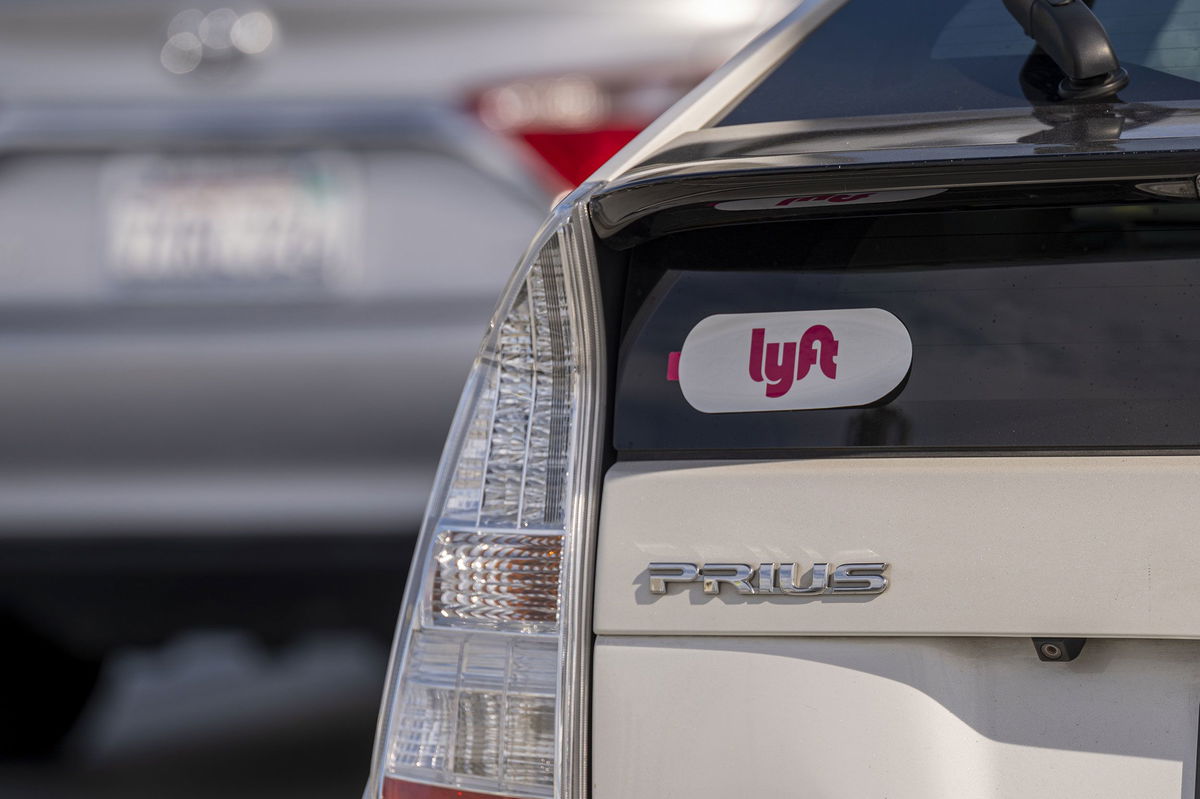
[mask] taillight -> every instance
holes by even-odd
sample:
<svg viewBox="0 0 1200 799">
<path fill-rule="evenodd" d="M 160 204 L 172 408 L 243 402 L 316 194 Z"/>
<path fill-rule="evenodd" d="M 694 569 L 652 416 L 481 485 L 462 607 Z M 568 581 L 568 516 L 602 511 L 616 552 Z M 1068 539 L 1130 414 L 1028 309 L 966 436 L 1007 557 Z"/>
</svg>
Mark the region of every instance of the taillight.
<svg viewBox="0 0 1200 799">
<path fill-rule="evenodd" d="M 562 204 L 517 270 L 492 321 L 470 375 L 443 457 L 406 592 L 381 720 L 370 795 L 398 799 L 470 796 L 469 792 L 564 799 L 582 796 L 586 785 L 582 760 L 590 634 L 588 581 L 594 525 L 602 365 L 594 271 L 585 205 Z"/>
<path fill-rule="evenodd" d="M 705 77 L 706 70 L 647 68 L 620 74 L 596 75 L 577 74 L 513 81 L 477 92 L 472 104 L 485 125 L 526 145 L 552 170 L 558 185 L 552 188 L 573 187 L 581 183 L 643 129 Z"/>
</svg>

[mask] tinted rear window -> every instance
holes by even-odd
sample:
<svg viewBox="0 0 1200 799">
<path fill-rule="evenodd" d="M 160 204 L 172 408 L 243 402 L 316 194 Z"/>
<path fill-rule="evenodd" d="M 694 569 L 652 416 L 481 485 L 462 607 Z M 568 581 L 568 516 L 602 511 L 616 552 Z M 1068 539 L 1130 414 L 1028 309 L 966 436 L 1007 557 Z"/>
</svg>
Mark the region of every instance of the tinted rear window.
<svg viewBox="0 0 1200 799">
<path fill-rule="evenodd" d="M 1200 213 L 1190 207 L 1121 206 L 1083 209 L 916 215 L 874 220 L 855 219 L 691 232 L 663 238 L 634 251 L 624 339 L 618 369 L 614 443 L 622 451 L 753 451 L 860 448 L 943 449 L 1200 447 L 1200 258 Z M 905 324 L 913 343 L 912 370 L 899 391 L 870 407 L 735 413 L 702 413 L 685 402 L 678 383 L 668 379 L 668 362 L 698 322 L 712 315 L 884 308 Z"/>
<path fill-rule="evenodd" d="M 924 0 L 914 3 L 891 0 L 850 0 L 723 119 L 722 125 L 818 118 L 1024 107 L 1045 102 L 1045 65 L 1029 59 L 1035 46 L 1005 9 L 1002 0 Z M 1200 0 L 1096 0 L 1092 7 L 1109 32 L 1119 59 L 1131 74 L 1130 86 L 1119 95 L 1123 102 L 1182 101 L 1200 98 Z"/>
</svg>

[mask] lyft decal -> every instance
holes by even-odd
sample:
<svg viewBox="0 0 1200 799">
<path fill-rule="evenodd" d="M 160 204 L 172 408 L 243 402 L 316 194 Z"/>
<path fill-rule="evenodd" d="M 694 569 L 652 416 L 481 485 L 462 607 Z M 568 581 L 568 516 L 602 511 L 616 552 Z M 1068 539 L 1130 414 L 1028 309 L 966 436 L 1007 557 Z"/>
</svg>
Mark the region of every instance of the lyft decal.
<svg viewBox="0 0 1200 799">
<path fill-rule="evenodd" d="M 868 405 L 888 395 L 904 381 L 912 362 L 912 344 L 907 329 L 893 313 L 875 308 L 718 315 L 705 318 L 689 333 L 680 352 L 669 355 L 668 379 L 677 379 L 686 401 L 697 410 L 708 413 L 819 409 Z"/>
<path fill-rule="evenodd" d="M 815 194 L 726 201 L 715 204 L 716 210 L 734 211 L 800 208 L 818 206 L 877 204 L 909 201 L 929 197 L 943 193 L 947 189 L 910 189 L 877 191 Z"/>
<path fill-rule="evenodd" d="M 754 328 L 751 333 L 749 361 L 749 373 L 754 382 L 766 382 L 765 396 L 770 397 L 782 397 L 790 391 L 794 379 L 803 380 L 817 360 L 819 351 L 821 372 L 833 381 L 837 378 L 837 366 L 835 359 L 840 345 L 826 325 L 813 325 L 805 331 L 798 342 L 775 343 L 767 344 L 764 351 L 766 328 Z"/>
</svg>

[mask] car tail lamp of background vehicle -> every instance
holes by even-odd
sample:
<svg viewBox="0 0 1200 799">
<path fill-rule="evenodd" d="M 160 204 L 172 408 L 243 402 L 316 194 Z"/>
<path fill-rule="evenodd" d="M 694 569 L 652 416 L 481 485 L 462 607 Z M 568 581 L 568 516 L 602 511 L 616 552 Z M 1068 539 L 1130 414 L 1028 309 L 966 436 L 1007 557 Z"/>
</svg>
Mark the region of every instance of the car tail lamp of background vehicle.
<svg viewBox="0 0 1200 799">
<path fill-rule="evenodd" d="M 474 790 L 515 797 L 577 796 L 584 779 L 582 767 L 563 752 L 579 752 L 585 721 L 589 587 L 582 578 L 590 561 L 598 446 L 599 380 L 603 372 L 595 319 L 597 303 L 583 221 L 560 211 L 536 241 L 506 290 L 467 383 L 443 457 L 402 610 L 368 796 L 395 798 L 458 796 Z"/>
<path fill-rule="evenodd" d="M 528 146 L 543 162 L 543 182 L 556 191 L 577 186 L 706 76 L 708 70 L 691 67 L 647 68 L 629 72 L 592 75 L 581 73 L 512 81 L 477 92 L 470 104 L 482 122 L 490 129 Z"/>
</svg>

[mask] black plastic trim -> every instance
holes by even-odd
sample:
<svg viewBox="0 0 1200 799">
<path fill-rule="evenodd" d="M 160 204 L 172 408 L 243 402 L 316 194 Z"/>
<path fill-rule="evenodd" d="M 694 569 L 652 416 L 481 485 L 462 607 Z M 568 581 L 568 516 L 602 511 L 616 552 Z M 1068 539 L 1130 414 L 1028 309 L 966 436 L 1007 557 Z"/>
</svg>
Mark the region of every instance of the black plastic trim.
<svg viewBox="0 0 1200 799">
<path fill-rule="evenodd" d="M 809 460 L 842 459 L 1027 457 L 1129 457 L 1174 456 L 1200 456 L 1200 449 L 1193 447 L 1132 448 L 1128 449 L 1100 448 L 1005 448 L 921 449 L 889 448 L 867 449 L 859 447 L 830 449 L 730 449 L 708 450 L 622 450 L 618 452 L 617 461 L 734 460 Z"/>
<path fill-rule="evenodd" d="M 635 172 L 593 198 L 593 218 L 597 234 L 614 248 L 625 249 L 672 232 L 774 219 L 816 218 L 850 212 L 879 215 L 934 208 L 965 209 L 1070 202 L 1066 196 L 1087 188 L 1095 191 L 1094 203 L 1111 202 L 1122 196 L 1137 196 L 1139 201 L 1148 201 L 1144 194 L 1133 195 L 1136 182 L 1191 179 L 1200 171 L 1200 137 L 1196 138 L 1139 143 L 1159 151 L 1122 151 L 1116 142 L 1103 153 L 1056 152 L 1054 147 L 1043 147 L 1045 154 L 1012 156 L 1012 147 L 944 148 L 930 152 L 896 151 L 806 155 L 737 160 L 736 166 L 707 162 L 678 165 L 642 179 Z M 712 207 L 719 202 L 800 194 L 844 193 L 931 188 L 951 190 L 919 205 L 905 203 L 835 207 L 777 213 L 723 211 Z M 960 189 L 975 189 L 974 195 L 962 195 Z M 666 213 L 687 211 L 672 219 Z"/>
</svg>

